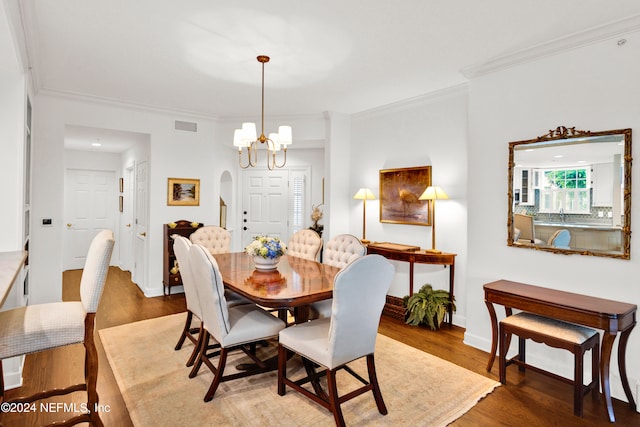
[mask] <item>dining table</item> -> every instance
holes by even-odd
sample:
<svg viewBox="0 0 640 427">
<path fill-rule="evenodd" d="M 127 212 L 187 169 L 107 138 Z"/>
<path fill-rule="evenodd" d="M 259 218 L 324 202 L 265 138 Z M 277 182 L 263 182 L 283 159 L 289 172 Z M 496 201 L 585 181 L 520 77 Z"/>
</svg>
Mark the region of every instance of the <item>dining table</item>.
<svg viewBox="0 0 640 427">
<path fill-rule="evenodd" d="M 301 258 L 287 255 L 281 256 L 277 265 L 272 270 L 264 270 L 256 269 L 253 257 L 243 252 L 213 254 L 218 265 L 225 287 L 243 296 L 253 302 L 265 308 L 278 310 L 278 317 L 287 323 L 288 313 L 292 310 L 296 324 L 307 322 L 309 318 L 309 307 L 311 303 L 332 298 L 334 279 L 340 268 Z M 303 364 L 309 377 L 314 378 L 310 382 L 315 392 L 320 396 L 327 397 L 326 391 L 321 386 L 313 363 L 303 358 Z M 277 361 L 277 357 L 265 363 L 274 365 Z M 248 369 L 249 366 L 238 365 L 237 369 Z"/>
<path fill-rule="evenodd" d="M 273 270 L 260 270 L 255 268 L 253 257 L 243 252 L 213 254 L 218 265 L 225 287 L 241 295 L 260 306 L 271 309 L 277 309 L 280 313 L 293 312 L 296 323 L 305 323 L 309 318 L 309 307 L 311 303 L 332 298 L 334 277 L 341 269 L 314 261 L 287 255 L 282 256 Z"/>
</svg>

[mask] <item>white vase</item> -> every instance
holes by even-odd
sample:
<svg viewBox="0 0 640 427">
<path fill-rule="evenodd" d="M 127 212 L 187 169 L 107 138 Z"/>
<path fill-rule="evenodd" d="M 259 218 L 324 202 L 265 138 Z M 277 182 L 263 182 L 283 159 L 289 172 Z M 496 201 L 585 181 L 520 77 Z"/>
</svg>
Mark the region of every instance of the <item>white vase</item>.
<svg viewBox="0 0 640 427">
<path fill-rule="evenodd" d="M 264 258 L 260 256 L 254 256 L 254 260 L 255 268 L 259 270 L 273 270 L 277 268 L 277 264 L 279 263 L 280 257 L 274 258 Z"/>
</svg>

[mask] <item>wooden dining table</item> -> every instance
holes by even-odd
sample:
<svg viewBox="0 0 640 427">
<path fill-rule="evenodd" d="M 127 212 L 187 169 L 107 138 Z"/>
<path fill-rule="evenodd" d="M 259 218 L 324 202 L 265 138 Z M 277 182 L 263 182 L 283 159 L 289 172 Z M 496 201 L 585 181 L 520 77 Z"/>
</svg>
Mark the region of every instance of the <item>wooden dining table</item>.
<svg viewBox="0 0 640 427">
<path fill-rule="evenodd" d="M 252 257 L 243 252 L 214 254 L 219 267 L 225 287 L 243 296 L 261 306 L 279 310 L 282 318 L 289 309 L 293 311 L 296 323 L 306 322 L 309 318 L 309 307 L 311 303 L 332 298 L 334 277 L 340 270 L 339 268 L 297 257 L 285 255 L 281 257 L 276 269 L 272 270 L 256 270 Z"/>
</svg>

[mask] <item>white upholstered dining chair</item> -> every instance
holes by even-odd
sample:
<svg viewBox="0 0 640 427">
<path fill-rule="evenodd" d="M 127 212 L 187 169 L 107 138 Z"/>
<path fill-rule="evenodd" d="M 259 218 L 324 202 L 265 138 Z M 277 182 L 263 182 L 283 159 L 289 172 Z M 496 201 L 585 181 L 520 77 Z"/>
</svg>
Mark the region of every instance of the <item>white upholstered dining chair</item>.
<svg viewBox="0 0 640 427">
<path fill-rule="evenodd" d="M 1 360 L 12 357 L 79 343 L 83 343 L 85 348 L 84 383 L 77 384 L 60 389 L 45 390 L 30 396 L 16 399 L 12 402 L 33 402 L 49 397 L 87 390 L 87 413 L 80 414 L 65 421 L 64 425 L 72 425 L 85 422 L 98 426 L 103 425 L 95 409 L 98 403 L 98 395 L 96 389 L 98 374 L 98 355 L 94 340 L 95 317 L 106 279 L 114 243 L 113 231 L 104 229 L 96 235 L 92 241 L 87 254 L 80 285 L 80 293 L 81 301 L 65 302 L 31 305 L 0 312 L 0 402 L 4 401 L 4 384 Z"/>
<path fill-rule="evenodd" d="M 322 259 L 323 264 L 325 264 L 340 268 L 343 268 L 350 263 L 366 254 L 366 248 L 357 237 L 349 234 L 340 234 L 330 239 L 324 247 Z M 317 302 L 310 304 L 310 318 L 327 318 L 331 316 L 332 306 L 332 299 Z"/>
<path fill-rule="evenodd" d="M 192 366 L 198 354 L 200 342 L 202 325 L 202 313 L 195 282 L 190 265 L 190 257 L 189 252 L 192 245 L 189 239 L 179 235 L 173 235 L 174 243 L 173 247 L 180 270 L 180 274 L 182 279 L 187 307 L 187 318 L 181 335 L 174 349 L 179 351 L 187 338 L 194 344 L 194 349 L 187 362 L 186 366 Z M 249 300 L 235 293 L 225 290 L 225 297 L 228 306 L 232 306 L 244 304 L 252 304 Z M 199 323 L 196 327 L 192 327 L 194 316 Z"/>
<path fill-rule="evenodd" d="M 228 253 L 230 252 L 231 244 L 231 234 L 224 228 L 217 226 L 204 226 L 199 228 L 193 233 L 190 236 L 191 242 L 198 244 L 208 249 L 211 254 Z"/>
<path fill-rule="evenodd" d="M 277 337 L 279 331 L 285 328 L 285 323 L 262 309 L 254 305 L 240 305 L 229 307 L 224 296 L 224 287 L 217 263 L 211 254 L 202 246 L 195 244 L 190 248 L 190 263 L 200 302 L 203 324 L 202 336 L 199 354 L 189 377 L 195 376 L 203 363 L 209 368 L 214 375 L 212 382 L 204 398 L 205 402 L 210 401 L 213 397 L 220 383 L 231 380 L 273 370 L 276 366 L 268 366 L 255 355 L 255 344 L 271 338 Z M 255 362 L 255 366 L 244 371 L 225 376 L 224 372 L 228 354 L 232 350 L 241 350 Z M 207 354 L 207 348 L 210 338 L 215 339 L 221 348 L 213 354 Z M 218 356 L 218 365 L 214 366 L 210 358 Z"/>
<path fill-rule="evenodd" d="M 376 377 L 374 358 L 374 353 L 378 327 L 386 296 L 394 276 L 394 268 L 387 259 L 379 255 L 367 255 L 354 261 L 339 272 L 335 277 L 333 295 L 333 310 L 330 318 L 313 320 L 305 323 L 292 326 L 281 331 L 279 335 L 278 364 L 278 394 L 283 396 L 287 385 L 331 411 L 338 426 L 344 426 L 345 424 L 340 404 L 368 391 L 372 390 L 379 413 L 386 415 L 387 411 Z M 320 396 L 304 388 L 305 379 L 296 380 L 288 379 L 286 371 L 289 350 L 318 365 L 324 366 L 327 379 L 328 397 Z M 361 388 L 339 396 L 336 384 L 336 372 L 343 368 L 364 384 Z M 351 370 L 346 364 L 366 356 L 369 379 L 368 382 Z"/>
<path fill-rule="evenodd" d="M 295 233 L 290 239 L 287 246 L 288 248 L 286 255 L 298 257 L 314 261 L 319 261 L 323 241 L 316 231 L 308 229 L 302 229 Z"/>
</svg>

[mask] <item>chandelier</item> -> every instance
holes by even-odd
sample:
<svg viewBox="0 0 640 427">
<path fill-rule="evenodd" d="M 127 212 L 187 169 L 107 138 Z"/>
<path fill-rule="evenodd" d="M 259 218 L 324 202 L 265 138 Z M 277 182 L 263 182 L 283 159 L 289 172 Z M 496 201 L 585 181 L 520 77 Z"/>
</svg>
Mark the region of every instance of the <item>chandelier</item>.
<svg viewBox="0 0 640 427">
<path fill-rule="evenodd" d="M 238 147 L 239 159 L 239 164 L 241 168 L 255 167 L 258 162 L 258 143 L 262 144 L 266 144 L 267 152 L 267 167 L 271 170 L 284 167 L 286 163 L 286 158 L 287 146 L 292 143 L 292 131 L 290 126 L 280 126 L 277 133 L 270 133 L 268 138 L 264 133 L 264 65 L 271 59 L 267 56 L 261 55 L 256 58 L 262 65 L 262 110 L 261 117 L 262 123 L 260 137 L 257 136 L 255 123 L 250 123 L 246 122 L 242 124 L 242 128 L 234 131 L 233 146 Z M 284 153 L 284 157 L 281 164 L 276 163 L 276 153 L 282 149 Z M 247 148 L 247 163 L 243 164 L 242 158 L 243 148 Z"/>
</svg>

